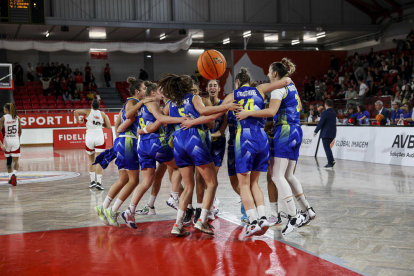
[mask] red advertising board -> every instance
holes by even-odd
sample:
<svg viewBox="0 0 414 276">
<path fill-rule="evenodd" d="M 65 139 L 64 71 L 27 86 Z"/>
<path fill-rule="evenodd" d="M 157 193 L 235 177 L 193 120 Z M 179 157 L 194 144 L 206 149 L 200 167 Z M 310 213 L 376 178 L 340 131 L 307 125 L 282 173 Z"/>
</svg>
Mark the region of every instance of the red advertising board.
<svg viewBox="0 0 414 276">
<path fill-rule="evenodd" d="M 91 59 L 107 59 L 108 57 L 108 53 L 106 52 L 90 52 L 91 56 Z"/>
<path fill-rule="evenodd" d="M 68 114 L 29 114 L 19 115 L 23 129 L 32 128 L 57 128 L 78 127 L 82 127 L 86 124 L 80 124 L 76 123 L 75 116 L 70 113 Z M 117 117 L 120 113 L 106 113 L 109 119 L 112 126 L 113 126 Z"/>
<path fill-rule="evenodd" d="M 80 148 L 85 148 L 85 144 L 86 130 L 85 128 L 81 129 L 53 129 L 53 140 L 54 148 L 57 149 Z M 103 129 L 106 143 L 106 149 L 113 147 L 112 130 L 107 129 Z"/>
</svg>

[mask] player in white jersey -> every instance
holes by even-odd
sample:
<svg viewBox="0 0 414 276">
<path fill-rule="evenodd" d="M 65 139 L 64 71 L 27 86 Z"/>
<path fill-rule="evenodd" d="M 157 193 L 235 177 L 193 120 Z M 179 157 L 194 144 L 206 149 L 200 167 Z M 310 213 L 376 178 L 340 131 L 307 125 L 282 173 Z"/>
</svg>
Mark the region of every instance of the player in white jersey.
<svg viewBox="0 0 414 276">
<path fill-rule="evenodd" d="M 0 145 L 1 149 L 5 152 L 5 156 L 7 159 L 7 167 L 9 178 L 9 184 L 16 186 L 17 182 L 16 175 L 19 167 L 20 147 L 20 138 L 22 131 L 20 119 L 17 115 L 16 107 L 15 107 L 14 103 L 7 103 L 4 107 L 4 111 L 5 115 L 1 118 L 0 123 L 0 130 L 2 130 L 4 139 L 3 144 L 0 140 Z M 12 166 L 13 162 L 14 164 L 13 169 Z"/>
<path fill-rule="evenodd" d="M 98 100 L 92 100 L 92 109 L 88 110 L 75 110 L 74 113 L 77 121 L 80 123 L 86 122 L 87 132 L 86 130 L 85 145 L 86 151 L 88 155 L 89 161 L 89 169 L 91 182 L 89 188 L 95 187 L 99 190 L 104 190 L 102 183 L 102 168 L 99 164 L 95 165 L 91 165 L 95 162 L 95 152 L 99 154 L 101 152 L 105 151 L 105 140 L 103 130 L 103 128 L 111 129 L 111 125 L 109 120 L 105 113 L 99 110 L 99 106 L 100 104 Z M 84 118 L 79 118 L 79 115 L 84 115 Z"/>
</svg>

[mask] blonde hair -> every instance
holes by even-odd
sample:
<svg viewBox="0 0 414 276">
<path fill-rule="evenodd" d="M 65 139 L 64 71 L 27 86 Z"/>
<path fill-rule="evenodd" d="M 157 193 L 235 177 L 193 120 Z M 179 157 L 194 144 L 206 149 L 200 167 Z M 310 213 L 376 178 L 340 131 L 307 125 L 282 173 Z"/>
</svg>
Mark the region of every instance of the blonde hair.
<svg viewBox="0 0 414 276">
<path fill-rule="evenodd" d="M 157 85 L 156 84 L 149 81 L 145 81 L 144 84 L 146 86 L 146 90 L 145 95 L 147 97 L 151 96 L 151 92 L 156 90 L 157 89 Z"/>
<path fill-rule="evenodd" d="M 287 58 L 283 58 L 281 62 L 286 68 L 288 76 L 292 75 L 295 71 L 296 70 L 296 66 L 292 61 Z"/>
<path fill-rule="evenodd" d="M 14 103 L 6 103 L 4 107 L 4 108 L 8 110 L 13 119 L 15 119 L 17 116 L 17 112 L 16 107 Z"/>
</svg>

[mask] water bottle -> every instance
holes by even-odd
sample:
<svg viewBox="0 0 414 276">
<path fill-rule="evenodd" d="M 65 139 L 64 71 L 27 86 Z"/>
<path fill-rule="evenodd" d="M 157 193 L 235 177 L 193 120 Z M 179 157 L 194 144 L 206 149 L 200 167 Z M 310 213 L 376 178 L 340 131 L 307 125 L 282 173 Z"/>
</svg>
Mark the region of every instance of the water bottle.
<svg viewBox="0 0 414 276">
<path fill-rule="evenodd" d="M 400 115 L 400 119 L 398 123 L 398 125 L 404 125 L 404 115 L 402 112 Z"/>
<path fill-rule="evenodd" d="M 365 124 L 368 125 L 369 125 L 369 119 L 367 117 L 365 120 Z"/>
<path fill-rule="evenodd" d="M 390 125 L 390 121 L 388 117 L 387 119 L 387 121 L 386 125 Z"/>
</svg>

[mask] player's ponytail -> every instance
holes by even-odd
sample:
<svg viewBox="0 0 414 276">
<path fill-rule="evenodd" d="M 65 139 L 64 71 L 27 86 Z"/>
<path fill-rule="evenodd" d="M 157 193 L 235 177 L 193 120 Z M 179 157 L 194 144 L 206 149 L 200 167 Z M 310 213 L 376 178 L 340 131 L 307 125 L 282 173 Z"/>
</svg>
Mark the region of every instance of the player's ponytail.
<svg viewBox="0 0 414 276">
<path fill-rule="evenodd" d="M 250 83 L 252 79 L 247 69 L 245 68 L 241 68 L 239 73 L 237 74 L 235 79 L 240 81 L 239 87 L 246 84 L 250 85 Z"/>
<path fill-rule="evenodd" d="M 275 62 L 271 64 L 272 71 L 277 73 L 280 79 L 281 78 L 291 76 L 295 71 L 296 67 L 289 59 L 285 58 L 283 58 L 281 62 Z"/>
<path fill-rule="evenodd" d="M 17 112 L 16 107 L 14 104 L 15 103 L 6 103 L 4 107 L 4 108 L 8 110 L 9 113 L 12 117 L 14 120 L 17 116 Z"/>
<path fill-rule="evenodd" d="M 127 79 L 127 82 L 130 86 L 130 93 L 133 97 L 135 95 L 135 91 L 140 89 L 141 85 L 144 81 L 139 79 L 135 79 L 137 78 L 133 76 L 129 76 Z"/>
<path fill-rule="evenodd" d="M 145 95 L 147 97 L 151 96 L 152 91 L 155 91 L 157 89 L 157 85 L 156 84 L 149 81 L 145 81 L 144 84 L 146 86 L 146 90 Z"/>
<path fill-rule="evenodd" d="M 163 93 L 165 97 L 169 99 L 178 106 L 182 106 L 184 96 L 188 93 L 193 93 L 193 82 L 191 77 L 184 75 L 180 76 L 173 74 L 168 73 L 163 75 L 161 79 L 159 80 L 158 85 L 163 89 Z"/>
</svg>

